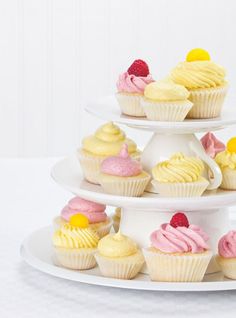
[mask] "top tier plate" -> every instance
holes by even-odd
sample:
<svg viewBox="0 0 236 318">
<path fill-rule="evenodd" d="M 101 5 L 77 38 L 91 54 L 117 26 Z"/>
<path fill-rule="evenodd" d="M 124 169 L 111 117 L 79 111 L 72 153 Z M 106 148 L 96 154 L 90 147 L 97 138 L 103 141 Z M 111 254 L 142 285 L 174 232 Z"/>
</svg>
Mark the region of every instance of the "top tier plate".
<svg viewBox="0 0 236 318">
<path fill-rule="evenodd" d="M 121 114 L 119 106 L 114 95 L 101 98 L 95 101 L 90 102 L 85 108 L 87 112 L 100 118 L 109 121 L 113 121 L 120 124 L 125 124 L 135 128 L 161 133 L 180 133 L 178 134 L 203 132 L 217 130 L 225 128 L 231 125 L 236 125 L 236 114 L 231 112 L 227 112 L 227 110 L 224 110 L 221 116 L 217 118 L 211 119 L 197 120 L 191 119 L 187 119 L 182 122 L 170 122 L 150 121 L 145 118 L 141 118 L 128 116 Z"/>
</svg>

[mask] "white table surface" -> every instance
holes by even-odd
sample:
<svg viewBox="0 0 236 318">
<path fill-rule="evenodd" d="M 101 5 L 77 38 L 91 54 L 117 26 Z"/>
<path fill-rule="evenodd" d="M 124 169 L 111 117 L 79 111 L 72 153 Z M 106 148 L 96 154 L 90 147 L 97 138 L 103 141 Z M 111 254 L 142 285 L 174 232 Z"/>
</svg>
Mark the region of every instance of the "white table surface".
<svg viewBox="0 0 236 318">
<path fill-rule="evenodd" d="M 53 217 L 58 214 L 63 206 L 72 195 L 54 183 L 50 177 L 50 168 L 59 158 L 49 159 L 0 159 L 1 214 L 0 231 L 0 318 L 12 317 L 29 318 L 40 317 L 44 318 L 51 317 L 64 317 L 71 318 L 89 317 L 183 317 L 236 317 L 236 291 L 194 293 L 150 292 L 115 289 L 76 283 L 51 277 L 32 268 L 22 261 L 19 254 L 19 246 L 26 235 L 40 227 L 50 224 Z"/>
</svg>

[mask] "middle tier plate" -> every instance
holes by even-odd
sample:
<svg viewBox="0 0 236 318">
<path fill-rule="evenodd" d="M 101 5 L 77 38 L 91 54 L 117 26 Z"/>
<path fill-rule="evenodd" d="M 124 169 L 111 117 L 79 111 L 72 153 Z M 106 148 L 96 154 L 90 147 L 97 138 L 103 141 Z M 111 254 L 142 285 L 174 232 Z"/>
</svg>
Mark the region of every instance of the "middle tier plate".
<svg viewBox="0 0 236 318">
<path fill-rule="evenodd" d="M 203 132 L 222 129 L 232 125 L 236 125 L 236 117 L 234 113 L 227 111 L 227 105 L 222 113 L 221 117 L 210 119 L 187 119 L 182 122 L 169 122 L 151 121 L 143 117 L 135 117 L 123 115 L 120 110 L 118 103 L 114 95 L 110 95 L 96 100 L 89 103 L 85 108 L 87 112 L 99 118 L 109 121 L 113 121 L 120 124 L 125 124 L 135 128 L 156 132 L 161 133 L 166 133 L 187 134 L 192 133 Z"/>
<path fill-rule="evenodd" d="M 206 191 L 204 195 L 200 197 L 186 198 L 172 198 L 160 197 L 158 194 L 146 193 L 141 197 L 125 197 L 107 194 L 103 190 L 99 185 L 92 184 L 84 180 L 79 163 L 75 155 L 59 161 L 52 169 L 51 176 L 56 182 L 73 193 L 80 196 L 85 199 L 92 200 L 99 203 L 126 208 L 143 209 L 146 211 L 155 209 L 161 211 L 167 210 L 168 211 L 185 210 L 183 211 L 206 210 L 219 209 L 228 206 L 236 205 L 236 191 L 226 191 L 222 190 Z"/>
</svg>

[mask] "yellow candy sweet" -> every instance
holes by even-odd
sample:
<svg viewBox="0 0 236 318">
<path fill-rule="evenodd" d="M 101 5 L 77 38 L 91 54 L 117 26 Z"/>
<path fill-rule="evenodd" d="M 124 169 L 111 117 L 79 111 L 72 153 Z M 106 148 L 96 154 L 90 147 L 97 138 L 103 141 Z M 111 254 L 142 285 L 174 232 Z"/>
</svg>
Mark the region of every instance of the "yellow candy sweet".
<svg viewBox="0 0 236 318">
<path fill-rule="evenodd" d="M 236 153 L 236 137 L 234 137 L 230 139 L 227 144 L 227 150 L 231 153 Z"/>
<path fill-rule="evenodd" d="M 210 60 L 210 56 L 208 52 L 205 50 L 200 48 L 197 48 L 190 50 L 186 57 L 186 61 L 188 62 L 199 61 L 208 61 Z"/>
<path fill-rule="evenodd" d="M 80 213 L 73 215 L 70 217 L 69 224 L 72 226 L 82 228 L 87 228 L 89 224 L 88 218 L 82 214 L 78 214 Z"/>
</svg>

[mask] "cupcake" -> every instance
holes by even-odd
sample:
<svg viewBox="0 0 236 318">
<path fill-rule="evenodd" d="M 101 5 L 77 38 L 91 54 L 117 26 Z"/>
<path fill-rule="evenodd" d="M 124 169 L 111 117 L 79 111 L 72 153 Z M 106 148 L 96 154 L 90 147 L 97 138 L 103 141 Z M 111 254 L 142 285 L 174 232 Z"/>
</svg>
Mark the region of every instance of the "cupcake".
<svg viewBox="0 0 236 318">
<path fill-rule="evenodd" d="M 220 116 L 223 104 L 227 91 L 227 83 L 225 79 L 226 72 L 224 68 L 210 60 L 208 52 L 202 49 L 194 49 L 188 53 L 185 61 L 178 64 L 177 67 L 172 70 L 171 75 L 171 79 L 176 83 L 184 86 L 189 90 L 190 94 L 189 99 L 193 102 L 193 106 L 186 117 L 191 118 L 212 118 Z"/>
<path fill-rule="evenodd" d="M 113 216 L 113 227 L 116 233 L 117 232 L 119 231 L 120 224 L 121 214 L 121 208 L 116 208 L 115 213 Z"/>
<path fill-rule="evenodd" d="M 159 229 L 153 232 L 150 237 L 151 243 L 151 247 L 143 250 L 144 255 L 151 280 L 155 281 L 172 282 L 198 282 L 202 281 L 208 265 L 211 259 L 212 255 L 207 244 L 208 238 L 207 234 L 197 225 L 189 224 L 187 217 L 182 213 L 176 213 L 171 219 L 170 223 L 162 224 Z"/>
<path fill-rule="evenodd" d="M 152 173 L 154 180 L 152 180 L 152 184 L 157 192 L 162 196 L 171 197 L 194 197 L 201 196 L 206 189 L 208 187 L 209 183 L 202 175 L 204 169 L 204 165 L 202 161 L 198 158 L 185 156 L 183 153 L 176 153 L 168 160 L 159 163 L 152 169 Z"/>
<path fill-rule="evenodd" d="M 218 164 L 221 170 L 223 179 L 222 180 L 222 184 L 221 182 L 220 188 L 228 190 L 236 190 L 236 137 L 232 137 L 228 142 L 227 145 L 226 150 L 219 153 L 217 155 L 215 158 L 216 163 Z"/>
<path fill-rule="evenodd" d="M 84 215 L 80 214 L 72 215 L 69 222 L 60 227 L 60 229 L 56 230 L 53 236 L 53 244 L 56 258 L 59 264 L 64 267 L 72 269 L 80 270 L 89 269 L 95 267 L 96 263 L 94 256 L 97 249 L 99 238 L 96 232 L 89 227 L 88 219 Z"/>
<path fill-rule="evenodd" d="M 98 184 L 98 174 L 100 170 L 100 166 L 102 161 L 109 156 L 113 156 L 118 154 L 123 143 L 126 143 L 128 146 L 128 151 L 131 156 L 138 159 L 140 158 L 140 153 L 137 149 L 136 144 L 131 139 L 127 138 L 124 132 L 116 125 L 111 122 L 109 122 L 102 126 L 96 131 L 94 135 L 84 138 L 82 142 L 82 148 L 77 151 L 77 153 L 84 176 L 86 180 L 92 183 Z"/>
<path fill-rule="evenodd" d="M 140 104 L 140 100 L 143 95 L 144 90 L 147 84 L 151 83 L 153 80 L 150 74 L 149 75 L 149 70 L 148 66 L 144 61 L 140 60 L 135 60 L 128 70 L 120 75 L 117 84 L 117 90 L 116 97 L 122 112 L 124 114 L 137 117 L 141 117 L 146 116 Z"/>
<path fill-rule="evenodd" d="M 203 136 L 200 141 L 201 141 L 202 145 L 204 148 L 207 155 L 214 159 L 217 154 L 225 150 L 225 145 L 221 141 L 217 139 L 213 133 L 209 132 Z"/>
<path fill-rule="evenodd" d="M 131 196 L 136 197 L 140 196 L 144 193 L 145 189 L 148 184 L 150 177 L 148 173 L 142 170 L 142 167 L 140 162 L 130 157 L 128 151 L 128 145 L 124 143 L 118 156 L 112 156 L 107 158 L 102 162 L 101 167 L 101 172 L 99 176 L 99 181 L 101 185 L 105 192 L 112 194 L 123 196 Z"/>
<path fill-rule="evenodd" d="M 219 240 L 218 247 L 218 255 L 216 259 L 221 269 L 225 276 L 231 279 L 236 279 L 236 231 L 231 230 Z"/>
<path fill-rule="evenodd" d="M 69 222 L 71 216 L 79 213 L 87 217 L 89 222 L 89 228 L 93 229 L 101 237 L 107 235 L 110 231 L 112 224 L 112 220 L 107 215 L 105 211 L 106 207 L 105 205 L 86 200 L 81 198 L 77 196 L 71 199 L 68 203 L 62 210 L 60 215 L 54 219 L 54 224 L 56 228 L 59 228 L 65 224 Z"/>
<path fill-rule="evenodd" d="M 141 269 L 144 263 L 144 259 L 141 251 L 137 247 L 136 243 L 128 237 L 119 232 L 115 234 L 110 234 L 106 236 L 99 241 L 98 247 L 98 251 L 95 255 L 96 260 L 102 275 L 106 277 L 109 277 L 121 279 L 131 279 L 135 277 Z"/>
<path fill-rule="evenodd" d="M 144 91 L 144 96 L 141 102 L 143 108 L 146 115 L 149 120 L 164 121 L 183 121 L 192 107 L 192 102 L 188 101 L 189 94 L 188 90 L 184 86 L 176 84 L 170 80 L 160 80 L 162 81 L 153 82 L 147 85 Z"/>
</svg>

